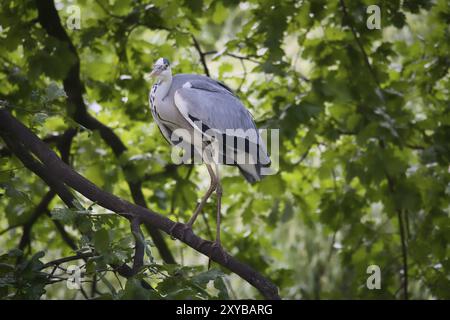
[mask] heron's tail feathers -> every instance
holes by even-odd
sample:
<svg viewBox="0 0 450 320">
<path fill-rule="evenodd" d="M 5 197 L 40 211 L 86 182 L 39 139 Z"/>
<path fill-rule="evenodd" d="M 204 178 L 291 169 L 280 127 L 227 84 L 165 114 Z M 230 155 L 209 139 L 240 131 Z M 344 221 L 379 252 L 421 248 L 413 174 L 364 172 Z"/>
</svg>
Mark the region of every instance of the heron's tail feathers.
<svg viewBox="0 0 450 320">
<path fill-rule="evenodd" d="M 238 167 L 241 173 L 249 183 L 254 183 L 259 181 L 265 176 L 261 174 L 261 169 L 266 167 L 270 167 L 270 163 L 269 163 L 265 165 L 259 163 L 257 164 L 239 164 Z"/>
</svg>

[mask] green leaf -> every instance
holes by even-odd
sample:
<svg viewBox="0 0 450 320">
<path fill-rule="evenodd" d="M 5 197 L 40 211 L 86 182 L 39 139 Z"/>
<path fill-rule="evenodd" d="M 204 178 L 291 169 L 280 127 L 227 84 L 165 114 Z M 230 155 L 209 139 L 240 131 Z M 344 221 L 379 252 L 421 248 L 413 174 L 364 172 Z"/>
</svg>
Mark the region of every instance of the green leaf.
<svg viewBox="0 0 450 320">
<path fill-rule="evenodd" d="M 43 112 L 39 112 L 35 114 L 34 113 L 32 120 L 32 125 L 40 125 L 44 124 L 45 120 L 49 117 L 48 114 L 47 114 Z"/>
<path fill-rule="evenodd" d="M 204 288 L 206 288 L 206 286 L 210 281 L 214 281 L 215 280 L 219 277 L 223 277 L 223 273 L 218 269 L 211 269 L 207 271 L 196 275 L 192 277 L 192 281 L 196 284 Z"/>
<path fill-rule="evenodd" d="M 228 10 L 223 6 L 222 2 L 217 2 L 212 17 L 213 22 L 217 24 L 220 24 L 224 22 L 227 16 L 228 12 Z"/>
<path fill-rule="evenodd" d="M 63 88 L 59 87 L 56 83 L 52 82 L 46 89 L 45 94 L 45 101 L 47 102 L 51 102 L 58 99 L 62 97 L 67 97 L 67 95 Z"/>
<path fill-rule="evenodd" d="M 184 0 L 185 5 L 190 8 L 193 12 L 198 13 L 202 10 L 203 2 L 203 0 Z"/>
<path fill-rule="evenodd" d="M 230 299 L 227 288 L 224 281 L 223 277 L 217 277 L 214 281 L 214 287 L 219 290 L 218 299 L 223 300 L 228 300 Z"/>
<path fill-rule="evenodd" d="M 138 279 L 134 278 L 129 278 L 126 283 L 124 290 L 123 290 L 121 299 L 124 300 L 143 300 L 156 299 L 160 298 L 158 294 L 153 290 L 142 287 L 141 283 Z"/>
<path fill-rule="evenodd" d="M 56 208 L 51 211 L 51 215 L 53 219 L 58 220 L 64 223 L 65 224 L 70 224 L 74 222 L 78 214 L 69 208 L 65 207 L 66 208 Z"/>
<path fill-rule="evenodd" d="M 110 239 L 108 230 L 104 229 L 99 229 L 101 230 L 96 231 L 93 238 L 94 245 L 97 251 L 101 253 L 105 253 L 108 251 L 110 243 Z"/>
</svg>

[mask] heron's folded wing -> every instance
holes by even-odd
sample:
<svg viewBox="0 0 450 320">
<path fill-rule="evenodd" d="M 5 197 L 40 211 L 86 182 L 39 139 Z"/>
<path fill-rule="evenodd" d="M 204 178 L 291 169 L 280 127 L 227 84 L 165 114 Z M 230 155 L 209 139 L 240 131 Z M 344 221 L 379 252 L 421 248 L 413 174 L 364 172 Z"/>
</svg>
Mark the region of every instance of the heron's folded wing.
<svg viewBox="0 0 450 320">
<path fill-rule="evenodd" d="M 177 107 L 188 122 L 199 121 L 206 127 L 217 131 L 223 133 L 228 129 L 240 129 L 247 130 L 256 128 L 251 115 L 238 99 L 229 91 L 226 88 L 212 82 L 195 80 L 187 82 L 175 92 L 174 100 Z M 202 128 L 198 128 L 203 131 Z"/>
<path fill-rule="evenodd" d="M 203 77 L 199 79 L 192 79 L 188 81 L 190 85 L 184 85 L 201 90 L 228 94 L 233 96 L 236 97 L 232 90 L 228 86 L 223 83 L 207 77 Z"/>
<path fill-rule="evenodd" d="M 208 130 L 212 130 L 216 133 L 221 134 L 226 139 L 231 136 L 234 145 L 228 145 L 228 141 L 226 147 L 236 151 L 236 145 L 241 146 L 239 150 L 244 151 L 248 153 L 250 149 L 259 154 L 254 157 L 265 164 L 270 163 L 265 146 L 257 130 L 256 126 L 250 113 L 242 104 L 237 97 L 232 94 L 226 89 L 207 81 L 189 81 L 176 91 L 174 97 L 175 104 L 185 119 L 199 132 L 209 138 Z M 241 144 L 237 142 L 242 137 Z M 251 149 L 252 144 L 255 148 Z"/>
</svg>

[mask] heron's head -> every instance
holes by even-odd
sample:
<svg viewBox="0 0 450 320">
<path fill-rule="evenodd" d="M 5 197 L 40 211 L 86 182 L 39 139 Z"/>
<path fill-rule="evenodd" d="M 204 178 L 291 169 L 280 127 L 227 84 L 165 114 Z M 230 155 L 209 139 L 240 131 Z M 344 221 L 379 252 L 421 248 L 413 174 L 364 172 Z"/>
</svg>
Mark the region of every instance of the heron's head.
<svg viewBox="0 0 450 320">
<path fill-rule="evenodd" d="M 159 58 L 153 66 L 153 69 L 151 73 L 150 72 L 150 77 L 155 77 L 163 80 L 168 78 L 171 77 L 171 70 L 169 61 L 165 58 Z"/>
</svg>

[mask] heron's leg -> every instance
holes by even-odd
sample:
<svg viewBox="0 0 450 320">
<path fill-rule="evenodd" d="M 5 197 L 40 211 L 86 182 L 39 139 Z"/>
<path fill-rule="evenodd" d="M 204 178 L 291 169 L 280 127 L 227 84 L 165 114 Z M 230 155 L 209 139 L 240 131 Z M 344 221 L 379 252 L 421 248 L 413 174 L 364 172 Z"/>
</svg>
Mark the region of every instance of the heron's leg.
<svg viewBox="0 0 450 320">
<path fill-rule="evenodd" d="M 194 213 L 190 219 L 187 223 L 188 224 L 177 223 L 172 226 L 170 230 L 170 234 L 173 235 L 173 231 L 178 227 L 182 228 L 182 232 L 183 236 L 186 231 L 192 229 L 192 226 L 195 221 L 202 210 L 207 201 L 216 188 L 217 186 L 217 179 L 212 168 L 209 164 L 206 164 L 211 181 L 208 189 L 204 196 L 202 198 L 200 203 L 195 210 Z"/>
<path fill-rule="evenodd" d="M 211 166 L 212 165 L 206 164 L 211 180 L 210 186 L 205 194 L 201 200 L 200 204 L 197 207 L 193 215 L 188 222 L 187 225 L 191 227 L 197 218 L 207 201 L 218 185 L 218 179 L 213 170 Z"/>
<path fill-rule="evenodd" d="M 221 213 L 221 208 L 222 190 L 223 192 L 222 187 L 220 181 L 219 171 L 218 164 L 216 164 L 216 171 L 217 185 L 216 189 L 217 201 L 216 224 L 216 239 L 215 241 L 219 246 L 221 242 L 220 239 L 220 233 Z"/>
<path fill-rule="evenodd" d="M 211 247 L 210 258 L 211 259 L 212 251 L 215 249 L 219 250 L 220 253 L 223 257 L 226 263 L 228 260 L 228 256 L 226 252 L 224 250 L 221 245 L 220 233 L 221 215 L 221 207 L 222 191 L 222 187 L 220 181 L 219 169 L 219 165 L 217 163 L 216 165 L 216 171 L 217 185 L 216 189 L 217 201 L 216 224 L 216 238 L 214 242 Z M 210 260 L 209 265 L 210 267 L 210 262 L 212 261 Z"/>
</svg>

